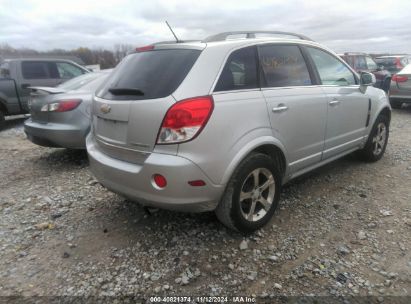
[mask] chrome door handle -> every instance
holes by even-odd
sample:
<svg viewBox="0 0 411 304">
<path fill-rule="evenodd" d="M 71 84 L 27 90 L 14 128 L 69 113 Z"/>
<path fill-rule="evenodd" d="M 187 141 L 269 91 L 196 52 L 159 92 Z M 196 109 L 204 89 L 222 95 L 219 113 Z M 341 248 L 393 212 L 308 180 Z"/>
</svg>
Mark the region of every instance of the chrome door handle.
<svg viewBox="0 0 411 304">
<path fill-rule="evenodd" d="M 280 105 L 277 107 L 272 108 L 272 112 L 283 112 L 289 109 L 288 108 L 288 107 L 284 105 Z"/>
<path fill-rule="evenodd" d="M 330 100 L 329 105 L 334 106 L 339 104 L 340 102 L 341 101 L 335 99 L 331 101 Z"/>
</svg>

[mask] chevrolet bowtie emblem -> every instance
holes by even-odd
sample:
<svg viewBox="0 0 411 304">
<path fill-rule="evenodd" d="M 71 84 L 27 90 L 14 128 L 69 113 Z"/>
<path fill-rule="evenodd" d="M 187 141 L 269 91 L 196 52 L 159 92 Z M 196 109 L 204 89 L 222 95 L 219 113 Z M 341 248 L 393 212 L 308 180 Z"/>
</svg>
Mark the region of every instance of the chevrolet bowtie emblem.
<svg viewBox="0 0 411 304">
<path fill-rule="evenodd" d="M 105 114 L 106 114 L 110 112 L 111 111 L 111 107 L 107 104 L 103 104 L 102 106 L 101 104 L 100 111 Z"/>
</svg>

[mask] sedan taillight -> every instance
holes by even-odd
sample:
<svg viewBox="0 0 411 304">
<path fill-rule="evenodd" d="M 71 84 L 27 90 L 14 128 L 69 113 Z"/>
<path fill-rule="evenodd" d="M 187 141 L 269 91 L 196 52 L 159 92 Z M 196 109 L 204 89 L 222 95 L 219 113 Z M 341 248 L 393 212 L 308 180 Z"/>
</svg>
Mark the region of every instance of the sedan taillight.
<svg viewBox="0 0 411 304">
<path fill-rule="evenodd" d="M 164 117 L 157 139 L 157 144 L 169 144 L 186 142 L 191 140 L 198 136 L 203 128 L 204 128 L 210 117 L 214 107 L 212 96 L 204 96 L 202 97 L 196 97 L 180 101 L 171 106 Z"/>
<path fill-rule="evenodd" d="M 391 81 L 397 82 L 398 83 L 405 82 L 409 79 L 408 78 L 407 76 L 399 75 L 395 74 L 397 75 L 393 75 Z"/>
<path fill-rule="evenodd" d="M 403 64 L 402 63 L 400 58 L 395 58 L 395 64 L 397 69 L 399 69 L 399 70 L 404 68 Z"/>
<path fill-rule="evenodd" d="M 77 99 L 74 99 L 70 100 L 62 100 L 52 103 L 44 105 L 41 109 L 42 112 L 65 112 L 73 110 L 79 106 L 82 101 L 83 100 Z"/>
</svg>

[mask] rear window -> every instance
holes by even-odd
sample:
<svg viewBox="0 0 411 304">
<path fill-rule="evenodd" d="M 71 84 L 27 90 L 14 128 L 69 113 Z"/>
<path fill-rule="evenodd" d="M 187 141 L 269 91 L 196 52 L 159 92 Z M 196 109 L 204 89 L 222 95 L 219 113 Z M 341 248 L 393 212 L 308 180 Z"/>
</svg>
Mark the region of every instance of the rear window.
<svg viewBox="0 0 411 304">
<path fill-rule="evenodd" d="M 396 58 L 378 58 L 374 60 L 378 63 L 377 64 L 384 67 L 384 69 L 386 69 L 390 71 L 394 71 L 394 72 L 399 70 L 399 68 L 397 66 Z"/>
<path fill-rule="evenodd" d="M 109 78 L 104 86 L 97 92 L 97 96 L 105 99 L 114 100 L 126 100 L 149 99 L 159 98 L 168 96 L 175 91 L 184 79 L 201 53 L 199 50 L 183 49 L 177 49 L 169 50 L 155 50 L 151 51 L 134 53 L 125 57 Z M 111 89 L 116 89 L 121 92 L 121 89 L 125 89 L 123 93 L 112 94 Z M 126 95 L 132 90 L 140 91 L 142 94 Z"/>
<path fill-rule="evenodd" d="M 66 91 L 76 90 L 85 87 L 92 82 L 93 82 L 98 79 L 103 77 L 106 78 L 108 74 L 109 73 L 88 73 L 81 76 L 76 77 L 58 86 L 58 87 L 63 89 Z M 97 88 L 98 84 L 96 87 Z"/>
<path fill-rule="evenodd" d="M 379 64 L 384 64 L 389 65 L 387 64 L 391 65 L 395 64 L 395 60 L 394 59 L 386 58 L 376 58 L 375 61 Z"/>
</svg>

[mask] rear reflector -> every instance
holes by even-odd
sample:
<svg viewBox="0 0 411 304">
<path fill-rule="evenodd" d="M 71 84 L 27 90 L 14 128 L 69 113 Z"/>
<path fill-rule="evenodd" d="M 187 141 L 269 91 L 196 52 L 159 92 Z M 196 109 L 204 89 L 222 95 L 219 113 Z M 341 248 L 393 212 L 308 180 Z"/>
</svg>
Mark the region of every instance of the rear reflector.
<svg viewBox="0 0 411 304">
<path fill-rule="evenodd" d="M 192 181 L 189 181 L 188 184 L 195 187 L 201 186 L 205 186 L 207 184 L 202 180 L 196 180 Z"/>
<path fill-rule="evenodd" d="M 398 83 L 398 82 L 402 83 L 400 82 L 405 82 L 409 79 L 408 78 L 407 76 L 397 75 L 393 75 L 391 80 Z"/>
<path fill-rule="evenodd" d="M 78 99 L 75 99 L 71 100 L 60 100 L 60 101 L 44 105 L 41 109 L 42 112 L 65 112 L 73 110 L 79 106 L 82 101 L 83 100 Z"/>
<path fill-rule="evenodd" d="M 138 52 L 141 52 L 150 51 L 154 49 L 154 46 L 152 45 L 147 45 L 149 46 L 145 46 L 136 48 L 137 53 Z"/>
<path fill-rule="evenodd" d="M 191 140 L 198 136 L 207 123 L 210 117 L 214 107 L 212 96 L 204 96 L 202 97 L 197 97 L 183 100 L 176 103 L 170 107 L 165 116 L 161 125 L 157 139 L 157 144 L 170 144 L 186 142 Z"/>
<path fill-rule="evenodd" d="M 154 174 L 153 176 L 153 180 L 156 186 L 160 188 L 163 188 L 167 186 L 167 181 L 165 177 L 159 174 Z"/>
</svg>

